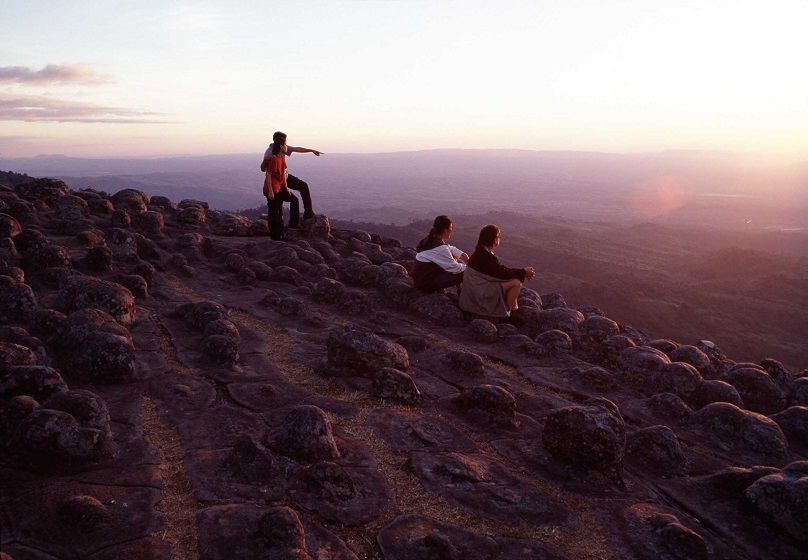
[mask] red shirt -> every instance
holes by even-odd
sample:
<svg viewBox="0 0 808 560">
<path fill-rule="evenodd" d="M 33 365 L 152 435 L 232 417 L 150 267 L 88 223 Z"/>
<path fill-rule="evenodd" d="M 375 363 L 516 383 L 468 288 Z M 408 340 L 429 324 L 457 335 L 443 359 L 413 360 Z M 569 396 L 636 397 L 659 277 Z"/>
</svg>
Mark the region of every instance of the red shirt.
<svg viewBox="0 0 808 560">
<path fill-rule="evenodd" d="M 267 164 L 266 173 L 263 189 L 264 195 L 267 195 L 269 191 L 269 185 L 271 184 L 273 193 L 279 193 L 284 180 L 287 167 L 285 160 L 285 156 L 281 154 L 270 156 Z"/>
</svg>

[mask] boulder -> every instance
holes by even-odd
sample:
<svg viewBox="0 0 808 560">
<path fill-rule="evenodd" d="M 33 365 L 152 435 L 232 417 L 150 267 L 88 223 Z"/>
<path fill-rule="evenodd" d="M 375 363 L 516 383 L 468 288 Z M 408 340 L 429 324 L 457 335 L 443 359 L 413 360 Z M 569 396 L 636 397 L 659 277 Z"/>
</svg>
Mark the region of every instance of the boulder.
<svg viewBox="0 0 808 560">
<path fill-rule="evenodd" d="M 0 401 L 10 399 L 16 396 L 29 396 L 38 401 L 46 400 L 55 393 L 67 390 L 67 385 L 59 371 L 50 367 L 39 365 L 28 365 L 26 366 L 9 366 L 0 370 Z"/>
<path fill-rule="evenodd" d="M 236 439 L 232 451 L 226 460 L 226 465 L 230 472 L 236 477 L 251 483 L 265 483 L 278 474 L 280 466 L 271 451 L 246 434 L 241 434 Z"/>
<path fill-rule="evenodd" d="M 29 319 L 38 308 L 38 304 L 37 299 L 33 291 L 27 284 L 15 283 L 7 285 L 0 286 L 0 322 L 10 322 L 14 323 L 27 322 Z"/>
<path fill-rule="evenodd" d="M 112 270 L 114 256 L 112 251 L 108 246 L 98 245 L 89 248 L 82 262 L 83 267 L 88 271 L 95 272 L 102 272 Z"/>
<path fill-rule="evenodd" d="M 573 346 L 573 342 L 569 335 L 563 331 L 555 329 L 551 329 L 541 333 L 535 337 L 535 342 L 543 346 L 552 354 L 567 353 L 568 355 L 571 351 Z"/>
<path fill-rule="evenodd" d="M 716 371 L 711 362 L 710 358 L 696 346 L 688 345 L 682 345 L 666 353 L 672 362 L 680 362 L 687 363 L 694 366 L 701 374 L 704 378 L 711 379 L 716 377 Z"/>
<path fill-rule="evenodd" d="M 629 507 L 624 513 L 625 531 L 625 537 L 628 542 L 632 552 L 631 558 L 683 560 L 710 560 L 712 554 L 702 536 L 682 524 L 677 516 L 659 511 L 656 506 L 644 503 L 638 503 Z"/>
<path fill-rule="evenodd" d="M 805 454 L 805 450 L 808 450 L 808 407 L 802 406 L 792 406 L 783 411 L 771 416 L 771 419 L 777 423 L 786 437 L 791 447 Z"/>
<path fill-rule="evenodd" d="M 4 237 L 13 238 L 22 232 L 22 229 L 19 223 L 14 217 L 4 213 L 0 213 L 0 237 Z"/>
<path fill-rule="evenodd" d="M 17 185 L 14 187 L 18 195 L 22 198 L 31 201 L 43 200 L 48 206 L 54 207 L 58 204 L 58 200 L 62 197 L 69 194 L 70 190 L 67 184 L 60 180 L 47 178 L 43 178 Z"/>
<path fill-rule="evenodd" d="M 692 415 L 690 420 L 692 425 L 700 427 L 712 436 L 713 444 L 721 450 L 752 454 L 758 457 L 767 457 L 773 464 L 784 463 L 790 456 L 787 442 L 783 432 L 774 421 L 760 414 L 743 410 L 731 404 L 721 402 L 709 404 Z"/>
<path fill-rule="evenodd" d="M 667 392 L 675 394 L 685 399 L 699 389 L 704 381 L 698 370 L 693 365 L 682 362 L 674 362 L 663 365 L 661 371 L 654 372 L 651 377 L 650 389 L 655 392 Z"/>
<path fill-rule="evenodd" d="M 56 215 L 58 219 L 76 222 L 90 217 L 90 212 L 87 202 L 82 198 L 69 194 L 59 198 L 56 208 Z"/>
<path fill-rule="evenodd" d="M 223 305 L 210 301 L 201 302 L 183 305 L 175 311 L 180 315 L 192 326 L 198 330 L 203 331 L 209 323 L 219 320 L 228 320 L 228 315 L 227 310 Z"/>
<path fill-rule="evenodd" d="M 290 508 L 283 506 L 278 506 L 272 508 L 261 516 L 258 521 L 258 527 L 254 537 L 256 541 L 261 558 L 284 560 L 312 560 L 306 549 L 305 531 L 296 512 Z"/>
<path fill-rule="evenodd" d="M 553 292 L 540 295 L 543 305 L 543 309 L 550 309 L 563 308 L 568 307 L 564 298 L 560 293 Z"/>
<path fill-rule="evenodd" d="M 763 369 L 746 368 L 730 369 L 726 375 L 727 381 L 736 388 L 747 409 L 762 414 L 772 414 L 784 410 L 786 403 L 785 395 L 776 382 Z"/>
<path fill-rule="evenodd" d="M 564 307 L 546 308 L 546 305 L 544 310 L 528 307 L 524 308 L 520 307 L 511 313 L 512 317 L 523 322 L 521 330 L 530 337 L 534 337 L 548 330 L 559 330 L 571 335 L 575 335 L 580 324 L 584 322 L 584 316 L 578 311 Z"/>
<path fill-rule="evenodd" d="M 372 375 L 372 394 L 379 398 L 405 404 L 414 404 L 418 403 L 422 400 L 422 396 L 413 379 L 408 373 L 390 367 L 386 367 L 379 370 Z"/>
<path fill-rule="evenodd" d="M 327 344 L 328 361 L 331 365 L 355 374 L 371 376 L 380 370 L 389 367 L 403 371 L 409 371 L 409 359 L 407 351 L 400 345 L 384 340 L 370 331 L 362 327 L 352 325 L 335 329 L 329 336 Z"/>
<path fill-rule="evenodd" d="M 87 308 L 97 309 L 110 314 L 115 320 L 124 325 L 130 325 L 135 317 L 135 300 L 132 292 L 119 284 L 82 275 L 76 275 L 64 279 L 60 286 L 54 306 L 57 309 L 67 314 L 79 310 Z"/>
<path fill-rule="evenodd" d="M 541 297 L 537 292 L 529 288 L 522 286 L 517 298 L 517 303 L 519 307 L 530 307 L 541 310 L 543 303 Z"/>
<path fill-rule="evenodd" d="M 546 416 L 543 437 L 543 447 L 557 460 L 573 468 L 582 468 L 599 472 L 620 486 L 624 486 L 623 477 L 623 464 L 626 442 L 626 431 L 624 422 L 617 406 L 606 398 L 598 397 L 586 401 L 582 404 L 550 411 Z"/>
<path fill-rule="evenodd" d="M 294 408 L 286 417 L 279 433 L 270 446 L 279 454 L 309 463 L 324 460 L 339 458 L 340 454 L 333 433 L 330 421 L 324 411 L 313 405 L 301 405 Z"/>
<path fill-rule="evenodd" d="M 689 401 L 694 408 L 698 409 L 715 402 L 727 402 L 740 408 L 744 408 L 743 401 L 735 387 L 723 381 L 717 380 L 705 380 L 690 396 Z"/>
<path fill-rule="evenodd" d="M 467 328 L 472 338 L 479 343 L 493 343 L 498 341 L 498 334 L 496 326 L 488 320 L 479 318 L 471 321 Z"/>
<path fill-rule="evenodd" d="M 70 314 L 59 326 L 51 342 L 51 346 L 58 362 L 68 378 L 83 383 L 97 383 L 101 384 L 120 383 L 131 380 L 134 374 L 135 351 L 131 335 L 109 315 L 96 309 L 88 308 Z"/>
<path fill-rule="evenodd" d="M 465 324 L 465 318 L 462 310 L 453 303 L 452 300 L 445 295 L 439 294 L 429 294 L 417 298 L 412 301 L 410 305 L 411 309 L 435 325 L 446 327 L 461 326 Z"/>
<path fill-rule="evenodd" d="M 787 395 L 788 397 L 788 404 L 791 406 L 799 405 L 800 406 L 808 406 L 808 377 L 801 377 L 796 379 L 792 382 Z"/>
<path fill-rule="evenodd" d="M 116 210 L 123 210 L 127 212 L 131 215 L 136 215 L 146 211 L 150 200 L 148 196 L 144 192 L 134 189 L 124 189 L 112 195 L 110 199 Z"/>
<path fill-rule="evenodd" d="M 639 467 L 663 477 L 685 473 L 687 466 L 687 461 L 675 433 L 668 426 L 656 425 L 638 431 L 627 438 L 627 446 L 626 451 L 627 457 Z"/>
<path fill-rule="evenodd" d="M 803 461 L 790 464 L 777 474 L 772 474 L 759 479 L 746 489 L 745 496 L 766 518 L 786 531 L 794 538 L 802 542 L 808 542 L 808 490 L 808 461 Z"/>
<path fill-rule="evenodd" d="M 444 363 L 452 370 L 460 373 L 464 376 L 470 378 L 479 378 L 484 376 L 485 365 L 483 360 L 478 354 L 462 351 L 449 351 L 443 358 Z"/>
</svg>

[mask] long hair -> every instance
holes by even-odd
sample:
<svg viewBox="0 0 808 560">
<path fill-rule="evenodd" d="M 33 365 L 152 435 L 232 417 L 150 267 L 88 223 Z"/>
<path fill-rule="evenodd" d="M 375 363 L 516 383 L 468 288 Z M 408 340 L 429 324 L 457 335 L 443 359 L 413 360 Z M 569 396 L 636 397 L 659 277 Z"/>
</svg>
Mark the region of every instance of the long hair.
<svg viewBox="0 0 808 560">
<path fill-rule="evenodd" d="M 500 233 L 500 229 L 496 225 L 490 224 L 483 227 L 480 232 L 478 239 L 477 246 L 491 246 L 494 242 L 497 237 Z"/>
<path fill-rule="evenodd" d="M 285 133 L 278 131 L 273 134 L 273 138 L 272 155 L 279 155 L 281 147 L 286 142 L 287 136 Z"/>
<path fill-rule="evenodd" d="M 452 225 L 452 221 L 449 216 L 442 215 L 438 216 L 434 219 L 433 226 L 429 233 L 431 235 L 437 235 L 444 231 L 448 230 Z"/>
</svg>

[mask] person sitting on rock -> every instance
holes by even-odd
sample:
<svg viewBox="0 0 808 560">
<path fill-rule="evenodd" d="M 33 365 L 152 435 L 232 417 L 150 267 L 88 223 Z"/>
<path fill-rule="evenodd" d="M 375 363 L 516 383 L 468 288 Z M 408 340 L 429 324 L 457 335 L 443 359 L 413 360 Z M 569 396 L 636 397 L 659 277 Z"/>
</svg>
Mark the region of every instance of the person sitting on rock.
<svg viewBox="0 0 808 560">
<path fill-rule="evenodd" d="M 283 201 L 290 201 L 290 229 L 301 229 L 299 222 L 299 203 L 297 198 L 289 191 L 286 180 L 286 164 L 285 160 L 286 140 L 286 135 L 277 131 L 273 139 L 273 146 L 272 153 L 267 161 L 263 189 L 263 193 L 267 197 L 268 213 L 268 221 L 270 236 L 273 240 L 285 241 L 283 222 Z"/>
<path fill-rule="evenodd" d="M 427 293 L 440 292 L 451 286 L 458 286 L 458 292 L 463 281 L 463 274 L 469 258 L 465 252 L 445 242 L 451 237 L 453 230 L 452 220 L 447 216 L 442 215 L 435 218 L 433 226 L 428 235 L 419 242 L 416 249 L 415 263 L 411 275 L 416 288 Z"/>
<path fill-rule="evenodd" d="M 494 254 L 494 249 L 500 244 L 501 236 L 500 229 L 495 225 L 486 225 L 480 232 L 476 248 L 469 261 L 464 276 L 464 283 L 459 302 L 459 307 L 465 311 L 479 315 L 493 317 L 508 317 L 513 309 L 517 309 L 517 298 L 523 282 L 533 279 L 536 273 L 532 267 L 518 268 L 510 268 L 502 265 Z"/>
<path fill-rule="evenodd" d="M 300 192 L 304 209 L 303 219 L 309 219 L 315 216 L 309 187 L 306 182 L 286 172 L 287 188 Z M 273 136 L 273 141 L 266 150 L 261 165 L 261 171 L 265 172 L 268 161 L 273 152 L 273 146 L 276 141 L 275 138 L 281 134 L 286 141 L 287 135 L 281 132 L 276 132 Z M 287 145 L 286 157 L 290 157 L 294 153 L 312 153 L 318 157 L 323 153 L 319 151 L 303 147 Z M 296 216 L 294 219 L 295 223 L 300 219 Z M 290 223 L 292 222 L 292 218 L 290 218 Z"/>
</svg>

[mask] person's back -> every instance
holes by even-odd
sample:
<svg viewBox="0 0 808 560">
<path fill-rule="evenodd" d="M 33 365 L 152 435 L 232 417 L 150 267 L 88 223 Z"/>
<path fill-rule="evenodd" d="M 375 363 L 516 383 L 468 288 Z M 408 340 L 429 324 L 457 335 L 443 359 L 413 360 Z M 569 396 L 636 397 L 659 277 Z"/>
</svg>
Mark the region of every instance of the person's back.
<svg viewBox="0 0 808 560">
<path fill-rule="evenodd" d="M 416 288 L 427 293 L 440 291 L 452 286 L 460 286 L 466 266 L 463 261 L 468 260 L 468 256 L 461 250 L 446 243 L 453 231 L 453 225 L 451 219 L 447 216 L 438 216 L 435 220 L 432 228 L 428 235 L 420 241 L 416 249 L 416 256 L 411 275 Z"/>
</svg>

